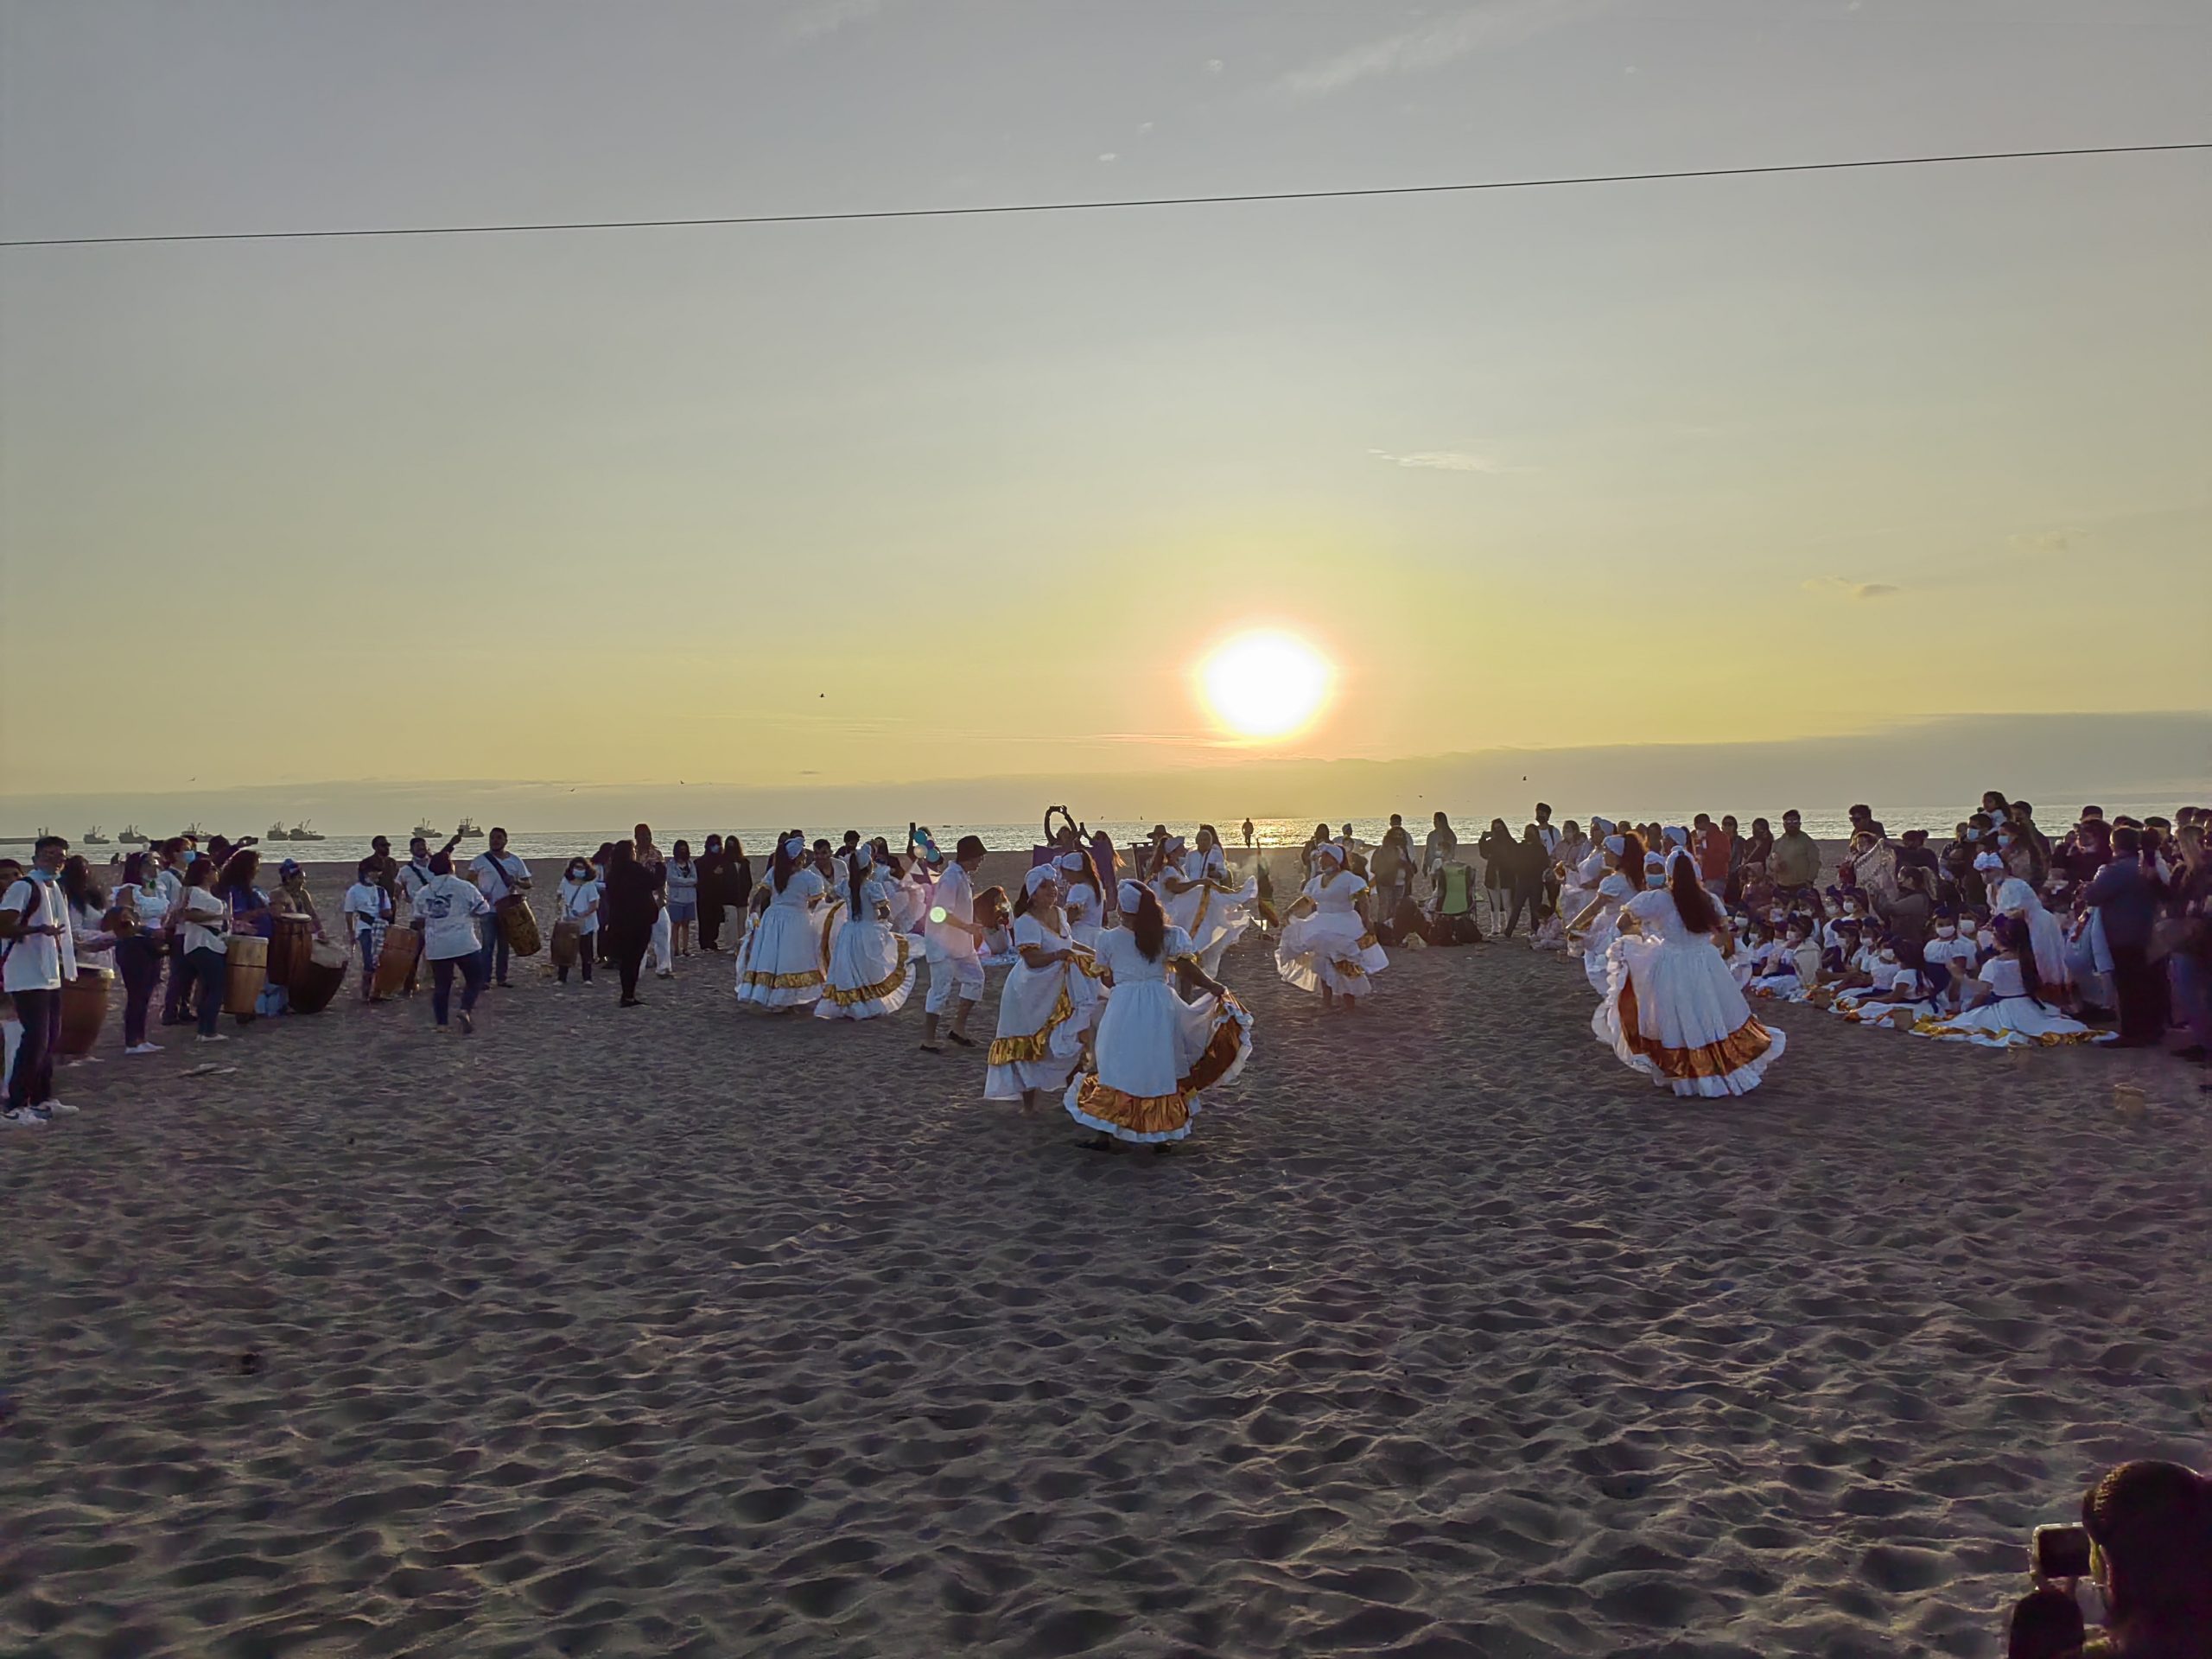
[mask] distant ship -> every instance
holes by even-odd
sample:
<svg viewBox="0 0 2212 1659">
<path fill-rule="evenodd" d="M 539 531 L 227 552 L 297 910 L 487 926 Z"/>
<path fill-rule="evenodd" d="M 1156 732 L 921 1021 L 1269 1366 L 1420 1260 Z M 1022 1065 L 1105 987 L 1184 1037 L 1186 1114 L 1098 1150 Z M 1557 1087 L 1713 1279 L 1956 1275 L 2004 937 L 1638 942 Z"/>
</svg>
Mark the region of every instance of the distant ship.
<svg viewBox="0 0 2212 1659">
<path fill-rule="evenodd" d="M 270 826 L 264 839 L 270 842 L 308 842 L 321 841 L 327 838 L 320 833 L 312 830 L 305 820 L 288 830 L 280 820 Z"/>
<path fill-rule="evenodd" d="M 483 838 L 484 833 L 472 819 L 465 817 L 455 831 L 456 838 L 461 840 Z"/>
<path fill-rule="evenodd" d="M 432 827 L 419 822 L 411 833 L 413 837 L 430 841 L 437 838 L 439 832 Z"/>
<path fill-rule="evenodd" d="M 87 846 L 107 846 L 112 844 L 109 839 L 103 835 L 98 826 L 94 826 L 86 831 L 82 838 L 81 844 Z"/>
<path fill-rule="evenodd" d="M 143 846 L 150 844 L 149 839 L 139 830 L 136 825 L 132 824 L 126 827 L 118 838 L 123 845 Z"/>
</svg>

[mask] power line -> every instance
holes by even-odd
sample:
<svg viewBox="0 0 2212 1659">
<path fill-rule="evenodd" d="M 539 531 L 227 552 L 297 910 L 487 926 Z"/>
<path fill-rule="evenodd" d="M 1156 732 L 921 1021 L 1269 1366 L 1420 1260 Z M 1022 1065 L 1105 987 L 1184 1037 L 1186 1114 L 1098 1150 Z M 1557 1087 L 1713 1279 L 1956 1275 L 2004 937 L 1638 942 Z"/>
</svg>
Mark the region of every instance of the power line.
<svg viewBox="0 0 2212 1659">
<path fill-rule="evenodd" d="M 805 224 L 936 219 L 1411 196 L 2018 161 L 2212 150 L 2212 141 L 2196 142 L 1898 156 L 1827 162 L 1484 181 L 1452 183 L 1205 195 L 1131 198 L 711 217 L 74 237 L 0 240 L 0 248 L 402 238 Z"/>
</svg>

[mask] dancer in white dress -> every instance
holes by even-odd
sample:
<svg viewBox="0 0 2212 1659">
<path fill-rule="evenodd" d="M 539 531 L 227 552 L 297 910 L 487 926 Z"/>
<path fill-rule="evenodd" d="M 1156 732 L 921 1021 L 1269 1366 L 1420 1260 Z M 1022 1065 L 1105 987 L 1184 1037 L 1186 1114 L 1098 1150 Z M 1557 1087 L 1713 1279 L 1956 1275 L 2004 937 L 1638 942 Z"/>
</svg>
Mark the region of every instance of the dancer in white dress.
<svg viewBox="0 0 2212 1659">
<path fill-rule="evenodd" d="M 1679 1096 L 1743 1096 L 1759 1085 L 1765 1071 L 1784 1051 L 1786 1037 L 1755 1019 L 1719 948 L 1727 938 L 1725 919 L 1699 881 L 1694 861 L 1685 851 L 1668 859 L 1666 886 L 1636 895 L 1624 908 L 1624 934 L 1609 948 L 1606 999 L 1592 1018 L 1592 1033 L 1627 1065 Z"/>
<path fill-rule="evenodd" d="M 1057 861 L 1062 890 L 1062 904 L 1071 935 L 1077 944 L 1094 952 L 1104 927 L 1106 906 L 1100 878 L 1087 851 L 1079 849 L 1062 854 Z"/>
<path fill-rule="evenodd" d="M 1370 887 L 1366 879 L 1345 868 L 1346 852 L 1340 843 L 1327 841 L 1314 849 L 1318 873 L 1308 883 L 1289 912 L 1276 948 L 1278 972 L 1285 981 L 1300 989 L 1320 992 L 1325 1009 L 1341 997 L 1345 1012 L 1355 1011 L 1357 1000 L 1370 993 L 1372 976 L 1388 967 L 1389 959 L 1377 942 L 1363 907 Z"/>
<path fill-rule="evenodd" d="M 985 1099 L 1020 1101 L 1024 1116 L 1034 1114 L 1039 1093 L 1065 1089 L 1081 1054 L 1096 994 L 1083 967 L 1087 956 L 1072 940 L 1058 901 L 1058 872 L 1055 864 L 1035 865 L 1028 873 L 1011 929 L 1017 957 L 1002 990 L 996 1036 L 988 1049 Z"/>
<path fill-rule="evenodd" d="M 1981 966 L 1964 1010 L 1948 1018 L 1923 1021 L 1915 1027 L 1916 1034 L 1993 1048 L 2019 1048 L 2113 1042 L 2118 1033 L 2094 1029 L 2064 1014 L 2046 1001 L 2029 926 L 2010 916 L 1999 916 L 1993 924 L 1999 952 Z"/>
<path fill-rule="evenodd" d="M 1225 855 L 1213 825 L 1203 823 L 1198 830 L 1195 847 L 1183 855 L 1179 869 L 1170 866 L 1156 884 L 1170 925 L 1189 935 L 1206 974 L 1217 977 L 1225 952 L 1247 930 L 1257 891 L 1255 877 L 1248 877 L 1241 886 L 1231 882 Z"/>
<path fill-rule="evenodd" d="M 1607 952 L 1618 933 L 1618 918 L 1623 906 L 1637 894 L 1638 887 L 1626 872 L 1631 862 L 1640 867 L 1643 859 L 1642 842 L 1635 835 L 1609 834 L 1601 844 L 1599 855 L 1605 862 L 1591 896 L 1569 920 L 1569 938 L 1580 935 L 1586 978 L 1600 997 L 1605 991 Z"/>
<path fill-rule="evenodd" d="M 1251 1021 L 1234 996 L 1199 969 L 1186 935 L 1167 925 L 1155 894 L 1135 881 L 1123 881 L 1116 891 L 1122 925 L 1102 934 L 1097 962 L 1112 984 L 1096 1035 L 1096 1072 L 1076 1077 L 1065 1094 L 1064 1107 L 1076 1122 L 1097 1133 L 1084 1146 L 1109 1151 L 1124 1142 L 1160 1148 L 1187 1136 L 1205 1091 L 1226 1085 L 1240 1073 L 1251 1051 Z M 1168 981 L 1173 975 L 1210 994 L 1187 1003 Z"/>
<path fill-rule="evenodd" d="M 823 994 L 813 1010 L 817 1019 L 863 1020 L 895 1014 L 909 998 L 918 974 L 912 941 L 893 925 L 894 888 L 889 872 L 877 863 L 874 847 L 863 844 L 847 859 L 847 920 L 836 933 Z"/>
<path fill-rule="evenodd" d="M 771 895 L 741 953 L 736 995 L 741 1004 L 778 1013 L 810 1007 L 820 999 L 824 981 L 820 938 L 814 913 L 823 901 L 828 886 L 818 873 L 805 861 L 806 846 L 804 837 L 794 833 L 778 844 L 767 884 Z"/>
</svg>

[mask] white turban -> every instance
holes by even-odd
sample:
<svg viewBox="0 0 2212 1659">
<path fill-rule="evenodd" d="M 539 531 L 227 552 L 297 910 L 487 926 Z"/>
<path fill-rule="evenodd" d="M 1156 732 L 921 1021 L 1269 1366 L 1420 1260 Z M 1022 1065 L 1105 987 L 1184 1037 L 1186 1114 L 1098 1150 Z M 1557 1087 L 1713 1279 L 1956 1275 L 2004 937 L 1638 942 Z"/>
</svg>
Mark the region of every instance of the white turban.
<svg viewBox="0 0 2212 1659">
<path fill-rule="evenodd" d="M 1618 834 L 1608 834 L 1604 840 L 1604 850 L 1618 858 L 1625 852 L 1626 840 Z"/>
<path fill-rule="evenodd" d="M 1088 857 L 1081 852 L 1071 852 L 1064 855 L 1058 860 L 1058 868 L 1071 874 L 1079 874 L 1084 872 L 1088 867 Z"/>
<path fill-rule="evenodd" d="M 873 866 L 873 850 L 869 844 L 863 842 L 855 850 L 855 866 L 859 870 L 865 871 Z"/>
<path fill-rule="evenodd" d="M 1141 899 L 1146 890 L 1137 881 L 1124 880 L 1116 887 L 1117 908 L 1125 914 L 1133 914 L 1141 907 Z"/>
<path fill-rule="evenodd" d="M 1680 826 L 1667 826 L 1663 832 L 1664 838 L 1669 844 L 1678 848 L 1686 846 L 1689 838 L 1689 833 L 1687 828 Z"/>
<path fill-rule="evenodd" d="M 1600 817 L 1592 818 L 1590 828 L 1592 834 L 1602 839 L 1611 837 L 1618 827 L 1614 821 Z"/>
<path fill-rule="evenodd" d="M 787 838 L 784 844 L 784 851 L 787 856 L 796 859 L 805 855 L 806 843 L 803 836 L 795 835 Z"/>
<path fill-rule="evenodd" d="M 1033 897 L 1042 885 L 1057 882 L 1057 871 L 1049 864 L 1034 865 L 1024 878 L 1024 887 L 1026 894 Z"/>
<path fill-rule="evenodd" d="M 1333 857 L 1339 866 L 1344 865 L 1346 859 L 1345 849 L 1336 842 L 1324 842 L 1316 848 L 1317 855 Z"/>
</svg>

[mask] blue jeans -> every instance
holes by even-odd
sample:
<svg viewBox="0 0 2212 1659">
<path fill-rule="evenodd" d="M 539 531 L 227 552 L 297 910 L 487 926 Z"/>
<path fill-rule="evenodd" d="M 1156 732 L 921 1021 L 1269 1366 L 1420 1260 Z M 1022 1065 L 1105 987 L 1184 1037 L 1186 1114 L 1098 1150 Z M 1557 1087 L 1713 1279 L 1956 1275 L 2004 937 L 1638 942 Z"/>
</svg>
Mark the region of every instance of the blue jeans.
<svg viewBox="0 0 2212 1659">
<path fill-rule="evenodd" d="M 457 969 L 465 982 L 460 1003 L 464 1014 L 473 1009 L 485 983 L 485 970 L 481 957 L 474 956 L 435 960 L 432 963 L 434 983 L 432 1004 L 435 1023 L 442 1027 L 448 1024 L 454 982 Z"/>
<path fill-rule="evenodd" d="M 504 983 L 507 977 L 510 961 L 509 947 L 496 912 L 479 918 L 479 931 L 482 943 L 479 958 L 478 982 L 493 980 Z"/>
</svg>

